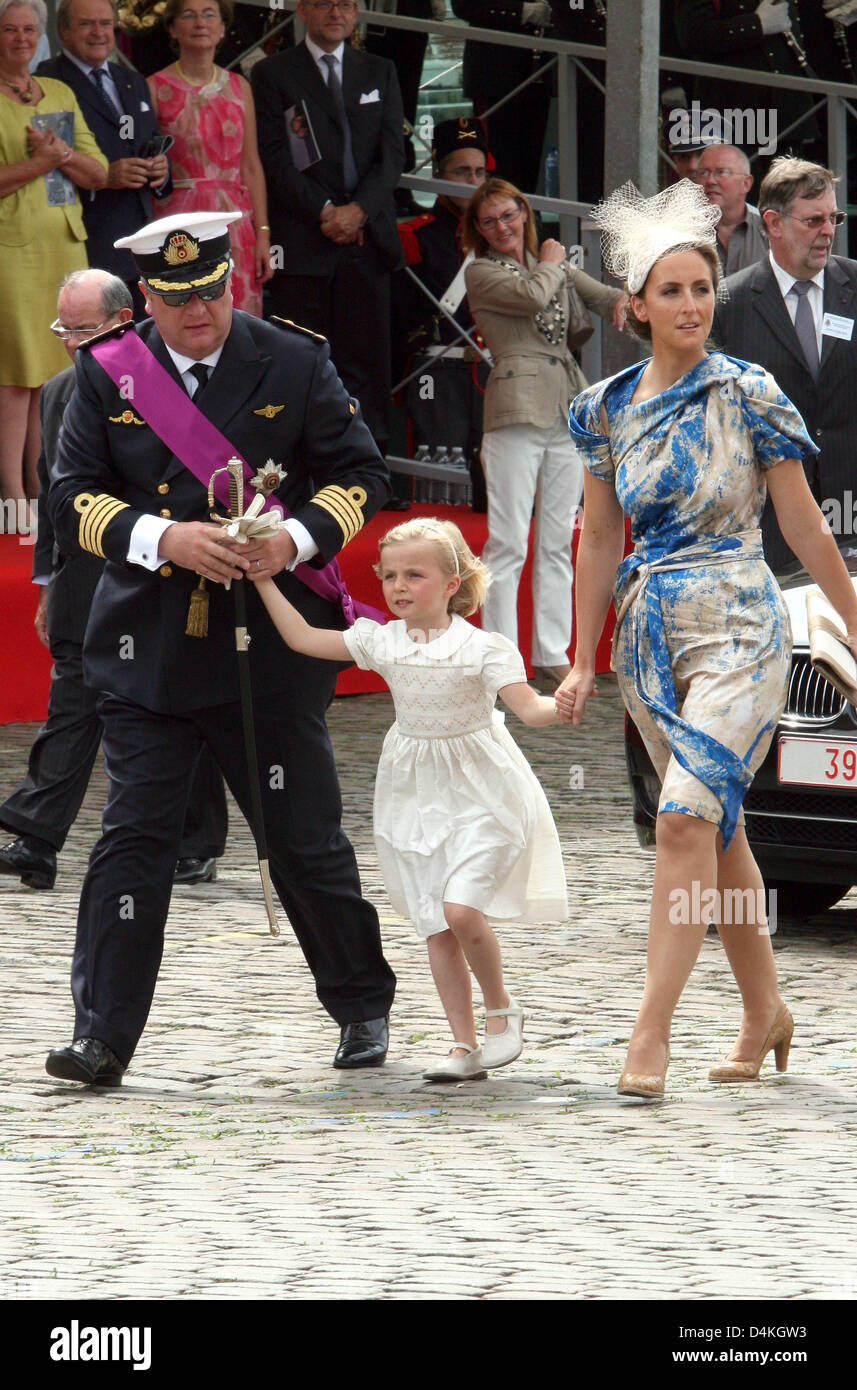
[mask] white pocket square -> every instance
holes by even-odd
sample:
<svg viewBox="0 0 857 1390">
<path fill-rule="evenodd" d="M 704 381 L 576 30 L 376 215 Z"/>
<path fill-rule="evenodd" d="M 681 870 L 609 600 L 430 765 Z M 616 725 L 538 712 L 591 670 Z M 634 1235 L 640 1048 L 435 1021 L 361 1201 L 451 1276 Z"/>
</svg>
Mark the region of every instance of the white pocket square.
<svg viewBox="0 0 857 1390">
<path fill-rule="evenodd" d="M 379 89 L 375 89 L 368 93 L 362 93 L 360 96 L 360 105 L 378 102 L 380 101 Z"/>
<path fill-rule="evenodd" d="M 151 109 L 147 102 L 141 100 L 140 107 L 141 112 L 147 112 Z"/>
</svg>

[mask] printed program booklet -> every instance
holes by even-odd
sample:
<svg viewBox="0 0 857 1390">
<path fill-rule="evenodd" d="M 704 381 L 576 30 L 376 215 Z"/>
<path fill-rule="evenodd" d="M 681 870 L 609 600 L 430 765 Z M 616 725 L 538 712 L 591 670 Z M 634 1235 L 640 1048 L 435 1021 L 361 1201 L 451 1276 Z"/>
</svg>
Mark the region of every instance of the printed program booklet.
<svg viewBox="0 0 857 1390">
<path fill-rule="evenodd" d="M 292 159 L 296 169 L 301 172 L 321 160 L 321 156 L 311 123 L 306 103 L 301 101 L 285 110 L 286 127 Z"/>
<path fill-rule="evenodd" d="M 64 111 L 44 113 L 33 112 L 31 123 L 34 129 L 42 133 L 51 128 L 58 137 L 74 149 L 74 112 Z M 43 174 L 46 188 L 49 206 L 59 206 L 76 203 L 76 191 L 74 183 L 58 167 Z"/>
</svg>

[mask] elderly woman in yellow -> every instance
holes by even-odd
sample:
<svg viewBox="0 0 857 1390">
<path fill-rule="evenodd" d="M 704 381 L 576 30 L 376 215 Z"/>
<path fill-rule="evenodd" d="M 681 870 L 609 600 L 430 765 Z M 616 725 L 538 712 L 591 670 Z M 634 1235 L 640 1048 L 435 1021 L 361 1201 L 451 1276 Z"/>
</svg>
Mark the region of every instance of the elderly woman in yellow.
<svg viewBox="0 0 857 1390">
<path fill-rule="evenodd" d="M 106 183 L 107 165 L 86 125 L 71 89 L 57 80 L 30 76 L 29 66 L 47 18 L 44 0 L 0 0 L 0 301 L 4 329 L 0 338 L 0 492 L 4 498 L 20 499 L 37 494 L 36 464 L 39 450 L 38 397 L 40 385 L 67 365 L 67 354 L 59 337 L 51 336 L 50 325 L 55 313 L 57 285 L 69 271 L 86 268 L 85 234 L 77 188 L 98 189 Z"/>
</svg>

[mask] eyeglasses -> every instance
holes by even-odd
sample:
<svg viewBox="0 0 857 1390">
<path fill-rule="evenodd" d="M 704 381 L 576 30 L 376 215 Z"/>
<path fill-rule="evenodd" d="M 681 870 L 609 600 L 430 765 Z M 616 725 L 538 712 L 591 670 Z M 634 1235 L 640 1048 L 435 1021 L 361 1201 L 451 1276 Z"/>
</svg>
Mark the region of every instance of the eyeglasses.
<svg viewBox="0 0 857 1390">
<path fill-rule="evenodd" d="M 185 10 L 178 15 L 178 18 L 183 21 L 190 22 L 199 19 L 208 22 L 222 19 L 222 15 L 218 9 L 210 8 L 198 13 L 191 10 Z"/>
<path fill-rule="evenodd" d="M 732 177 L 748 177 L 743 171 L 735 170 L 725 167 L 720 167 L 712 169 L 697 169 L 693 175 L 694 181 L 701 182 L 711 179 L 720 179 Z"/>
<path fill-rule="evenodd" d="M 227 280 L 224 280 L 217 285 L 208 289 L 194 289 L 187 291 L 176 291 L 170 292 L 154 291 L 150 285 L 146 284 L 147 291 L 156 294 L 158 298 L 168 305 L 176 307 L 184 306 L 195 296 L 204 301 L 212 301 L 220 299 L 224 294 L 227 287 Z"/>
<path fill-rule="evenodd" d="M 485 219 L 480 220 L 478 224 L 481 230 L 488 232 L 492 231 L 497 227 L 498 223 L 505 227 L 511 226 L 521 214 L 523 210 L 520 206 L 512 211 L 508 211 L 502 214 L 497 218 L 490 217 Z"/>
<path fill-rule="evenodd" d="M 809 229 L 814 231 L 818 230 L 829 221 L 835 227 L 839 227 L 845 222 L 847 214 L 843 211 L 837 210 L 832 213 L 815 215 L 803 218 L 786 213 L 781 213 L 780 215 L 800 222 Z"/>
<path fill-rule="evenodd" d="M 96 334 L 109 323 L 108 319 L 94 326 L 69 327 L 63 324 L 58 317 L 50 326 L 50 331 L 60 339 L 67 340 L 74 338 L 85 338 Z"/>
<path fill-rule="evenodd" d="M 306 6 L 318 11 L 323 15 L 327 15 L 337 8 L 344 15 L 349 15 L 357 12 L 358 6 L 355 0 L 303 0 Z"/>
<path fill-rule="evenodd" d="M 485 165 L 473 168 L 469 166 L 460 166 L 445 170 L 442 176 L 444 178 L 456 181 L 469 181 L 472 179 L 480 182 L 484 181 L 487 171 Z"/>
</svg>

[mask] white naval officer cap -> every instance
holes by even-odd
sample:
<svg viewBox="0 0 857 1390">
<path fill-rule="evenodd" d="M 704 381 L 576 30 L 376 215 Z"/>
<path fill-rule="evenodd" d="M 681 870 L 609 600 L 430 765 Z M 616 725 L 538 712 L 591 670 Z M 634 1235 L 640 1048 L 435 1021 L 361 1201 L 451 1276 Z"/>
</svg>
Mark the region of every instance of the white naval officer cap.
<svg viewBox="0 0 857 1390">
<path fill-rule="evenodd" d="M 227 277 L 231 266 L 229 225 L 244 216 L 240 211 L 224 212 L 201 212 L 187 211 L 165 217 L 148 224 L 132 235 L 121 238 L 114 242 L 115 249 L 128 249 L 132 254 L 144 281 L 154 292 L 187 291 L 214 287 Z"/>
</svg>

